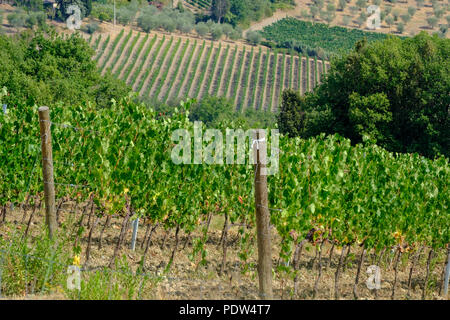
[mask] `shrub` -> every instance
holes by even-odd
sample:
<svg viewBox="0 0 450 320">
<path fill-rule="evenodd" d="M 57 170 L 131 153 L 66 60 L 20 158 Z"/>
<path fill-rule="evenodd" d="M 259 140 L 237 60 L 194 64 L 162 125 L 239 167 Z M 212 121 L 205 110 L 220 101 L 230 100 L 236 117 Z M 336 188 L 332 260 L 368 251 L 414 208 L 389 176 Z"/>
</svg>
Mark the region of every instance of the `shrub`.
<svg viewBox="0 0 450 320">
<path fill-rule="evenodd" d="M 89 34 L 92 34 L 98 31 L 100 28 L 99 24 L 95 22 L 93 22 L 82 26 L 82 30 Z"/>
<path fill-rule="evenodd" d="M 257 31 L 248 31 L 246 35 L 246 40 L 248 40 L 251 44 L 256 45 L 260 43 L 262 39 L 262 35 Z"/>
<path fill-rule="evenodd" d="M 430 28 L 433 29 L 437 26 L 438 20 L 436 17 L 428 17 L 427 20 L 427 22 Z"/>
<path fill-rule="evenodd" d="M 209 28 L 204 22 L 200 22 L 195 26 L 195 30 L 199 36 L 204 37 L 208 34 L 209 30 Z"/>
<path fill-rule="evenodd" d="M 223 34 L 223 30 L 221 24 L 216 24 L 212 26 L 211 31 L 212 38 L 215 40 L 219 40 L 222 36 Z"/>
<path fill-rule="evenodd" d="M 26 23 L 26 15 L 22 13 L 17 12 L 13 12 L 13 13 L 8 14 L 7 19 L 9 24 L 13 27 L 17 29 L 18 28 L 24 27 Z"/>
</svg>

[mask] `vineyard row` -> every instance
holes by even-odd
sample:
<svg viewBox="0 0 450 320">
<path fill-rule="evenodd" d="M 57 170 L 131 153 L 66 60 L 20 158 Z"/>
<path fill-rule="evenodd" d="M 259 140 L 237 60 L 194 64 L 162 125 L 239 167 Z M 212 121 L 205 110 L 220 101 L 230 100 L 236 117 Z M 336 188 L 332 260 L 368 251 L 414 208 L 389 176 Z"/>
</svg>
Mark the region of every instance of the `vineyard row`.
<svg viewBox="0 0 450 320">
<path fill-rule="evenodd" d="M 276 111 L 279 107 L 281 91 L 290 88 L 303 94 L 313 89 L 320 81 L 329 68 L 329 63 L 315 59 L 272 52 L 268 49 L 261 47 L 238 46 L 229 43 L 211 42 L 199 39 L 155 34 L 145 34 L 122 30 L 114 39 L 100 35 L 89 39 L 91 45 L 96 51 L 95 59 L 102 73 L 109 71 L 124 81 L 143 97 L 149 97 L 164 102 L 178 98 L 193 98 L 200 99 L 208 95 L 224 96 L 234 101 L 237 111 L 250 108 Z"/>
</svg>

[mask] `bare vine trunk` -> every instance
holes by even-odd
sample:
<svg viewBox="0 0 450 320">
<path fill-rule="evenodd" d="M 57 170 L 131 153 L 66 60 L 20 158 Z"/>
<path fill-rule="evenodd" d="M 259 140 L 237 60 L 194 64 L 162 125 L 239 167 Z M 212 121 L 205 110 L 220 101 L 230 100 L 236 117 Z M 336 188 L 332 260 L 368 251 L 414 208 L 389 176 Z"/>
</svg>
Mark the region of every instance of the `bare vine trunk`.
<svg viewBox="0 0 450 320">
<path fill-rule="evenodd" d="M 98 249 L 101 249 L 102 247 L 103 235 L 105 230 L 110 224 L 111 219 L 111 215 L 108 214 L 106 219 L 105 224 L 104 224 L 99 236 L 99 240 Z"/>
<path fill-rule="evenodd" d="M 346 247 L 346 245 L 345 244 L 342 248 L 342 249 L 338 265 L 336 270 L 335 277 L 335 298 L 337 301 L 340 297 L 339 286 L 339 279 L 340 275 L 341 267 L 343 263 L 344 258 L 344 254 Z"/>
<path fill-rule="evenodd" d="M 319 248 L 318 257 L 318 276 L 316 280 L 314 288 L 313 299 L 317 296 L 319 283 L 320 280 L 322 275 L 322 254 L 323 246 L 325 242 L 323 239 Z"/>
<path fill-rule="evenodd" d="M 299 243 L 297 244 L 294 256 L 294 268 L 295 272 L 294 283 L 294 296 L 297 296 L 298 292 L 298 272 L 300 261 L 300 259 L 304 243 L 308 240 L 304 239 L 306 240 L 303 240 Z"/>
<path fill-rule="evenodd" d="M 223 274 L 225 267 L 226 263 L 227 247 L 227 241 L 228 223 L 228 215 L 229 214 L 225 213 L 225 221 L 223 238 L 222 242 L 223 250 L 223 254 L 221 267 L 219 273 L 219 275 Z"/>
<path fill-rule="evenodd" d="M 131 215 L 131 210 L 129 202 L 127 205 L 127 212 L 124 218 L 122 225 L 121 231 L 112 257 L 109 266 L 111 268 L 113 268 L 115 263 L 115 260 L 117 256 L 121 246 L 121 244 L 125 235 L 126 230 L 128 223 L 128 221 Z"/>
<path fill-rule="evenodd" d="M 363 252 L 362 250 L 361 256 L 359 261 L 354 285 L 353 290 L 354 297 L 356 300 L 359 299 L 357 288 L 359 281 L 360 274 L 362 265 L 363 265 L 366 251 L 366 250 L 363 246 Z"/>
<path fill-rule="evenodd" d="M 97 216 L 93 224 L 91 229 L 90 230 L 88 238 L 88 243 L 86 251 L 86 260 L 85 265 L 87 265 L 89 261 L 90 257 L 91 244 L 93 232 L 98 223 L 101 217 Z"/>
<path fill-rule="evenodd" d="M 422 300 L 424 300 L 426 296 L 426 291 L 429 277 L 430 269 L 431 260 L 433 256 L 433 249 L 431 248 L 429 252 L 428 258 L 427 261 L 427 268 L 425 280 L 423 287 L 422 296 Z"/>
<path fill-rule="evenodd" d="M 398 269 L 398 264 L 400 260 L 402 253 L 400 250 L 400 248 L 398 248 L 398 252 L 397 257 L 395 261 L 394 268 L 394 279 L 392 289 L 391 299 L 394 299 L 395 293 L 395 289 L 397 281 Z"/>
</svg>

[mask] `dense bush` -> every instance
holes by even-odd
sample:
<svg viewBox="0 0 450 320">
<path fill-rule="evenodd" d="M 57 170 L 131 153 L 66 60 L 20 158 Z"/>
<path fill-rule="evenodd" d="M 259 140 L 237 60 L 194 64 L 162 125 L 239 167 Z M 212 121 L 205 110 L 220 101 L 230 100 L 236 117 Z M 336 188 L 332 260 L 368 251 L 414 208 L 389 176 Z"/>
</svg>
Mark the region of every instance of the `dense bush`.
<svg viewBox="0 0 450 320">
<path fill-rule="evenodd" d="M 207 127 L 216 128 L 220 127 L 220 123 L 229 123 L 233 121 L 239 127 L 268 128 L 275 126 L 276 118 L 272 112 L 267 112 L 259 110 L 247 109 L 243 112 L 234 112 L 234 104 L 231 100 L 221 97 L 208 96 L 197 102 L 192 106 L 189 117 L 191 121 L 202 121 Z M 174 108 L 169 106 L 169 110 Z"/>
<path fill-rule="evenodd" d="M 348 55 L 334 59 L 330 71 L 322 84 L 311 94 L 307 94 L 304 99 L 288 93 L 284 93 L 279 122 L 280 130 L 293 136 L 309 137 L 324 133 L 330 134 L 337 133 L 349 138 L 355 143 L 362 141 L 364 135 L 390 151 L 403 152 L 417 152 L 429 157 L 433 157 L 442 154 L 449 157 L 450 143 L 450 124 L 449 117 L 450 95 L 450 40 L 428 35 L 424 31 L 413 38 L 402 40 L 392 37 L 382 41 L 369 44 L 365 41 L 358 42 L 355 49 Z"/>
<path fill-rule="evenodd" d="M 256 45 L 260 43 L 262 39 L 261 33 L 257 31 L 250 31 L 246 33 L 246 38 L 251 44 Z"/>
<path fill-rule="evenodd" d="M 102 77 L 98 70 L 95 62 L 92 58 L 94 52 L 89 46 L 86 41 L 79 36 L 74 35 L 65 40 L 51 32 L 45 34 L 41 32 L 33 33 L 29 32 L 19 34 L 12 37 L 0 35 L 0 87 L 8 87 L 9 96 L 5 99 L 7 104 L 14 105 L 20 102 L 25 102 L 30 105 L 36 104 L 41 105 L 46 105 L 61 101 L 65 103 L 81 103 L 89 100 L 101 107 L 105 107 L 111 104 L 111 98 L 118 99 L 128 94 L 130 90 L 125 84 L 109 75 Z"/>
<path fill-rule="evenodd" d="M 100 28 L 99 24 L 95 22 L 91 23 L 85 25 L 82 25 L 81 29 L 85 32 L 89 34 L 92 34 L 99 30 Z"/>
</svg>

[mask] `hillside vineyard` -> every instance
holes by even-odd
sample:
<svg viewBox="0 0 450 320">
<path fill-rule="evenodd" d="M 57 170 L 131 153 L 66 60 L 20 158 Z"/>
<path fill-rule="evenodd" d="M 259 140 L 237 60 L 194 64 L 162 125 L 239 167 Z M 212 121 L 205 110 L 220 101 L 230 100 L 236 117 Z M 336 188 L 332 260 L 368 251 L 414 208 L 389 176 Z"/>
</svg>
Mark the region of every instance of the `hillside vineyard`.
<svg viewBox="0 0 450 320">
<path fill-rule="evenodd" d="M 280 103 L 279 98 L 283 90 L 290 88 L 298 91 L 302 94 L 313 89 L 320 81 L 329 68 L 329 63 L 321 60 L 275 52 L 263 47 L 256 47 L 177 36 L 171 36 L 154 33 L 139 33 L 122 29 L 115 37 L 98 36 L 90 38 L 90 44 L 96 51 L 95 59 L 102 73 L 110 71 L 129 85 L 142 97 L 151 97 L 163 102 L 178 98 L 193 98 L 200 99 L 208 95 L 224 96 L 234 101 L 237 111 L 249 108 L 277 111 Z"/>
</svg>

